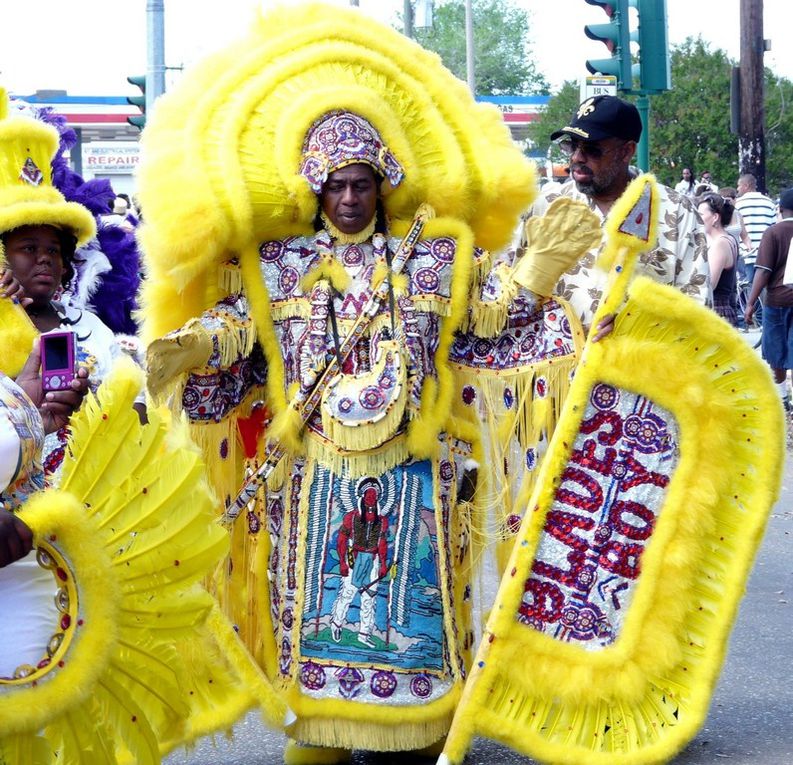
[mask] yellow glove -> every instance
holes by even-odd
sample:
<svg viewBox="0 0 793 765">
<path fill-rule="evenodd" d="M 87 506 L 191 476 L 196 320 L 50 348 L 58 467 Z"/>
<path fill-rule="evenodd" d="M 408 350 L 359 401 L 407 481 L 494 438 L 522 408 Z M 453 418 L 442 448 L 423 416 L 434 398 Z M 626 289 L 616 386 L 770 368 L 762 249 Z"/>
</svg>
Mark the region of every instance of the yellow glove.
<svg viewBox="0 0 793 765">
<path fill-rule="evenodd" d="M 150 394 L 156 399 L 164 388 L 178 376 L 190 369 L 205 367 L 213 350 L 212 338 L 198 321 L 188 323 L 184 328 L 152 342 L 147 349 L 147 386 Z"/>
<path fill-rule="evenodd" d="M 559 197 L 549 207 L 544 216 L 530 218 L 525 225 L 526 250 L 522 258 L 514 265 L 513 278 L 516 283 L 540 296 L 549 296 L 561 276 L 589 250 L 598 246 L 603 236 L 598 216 L 583 203 L 567 197 Z"/>
</svg>

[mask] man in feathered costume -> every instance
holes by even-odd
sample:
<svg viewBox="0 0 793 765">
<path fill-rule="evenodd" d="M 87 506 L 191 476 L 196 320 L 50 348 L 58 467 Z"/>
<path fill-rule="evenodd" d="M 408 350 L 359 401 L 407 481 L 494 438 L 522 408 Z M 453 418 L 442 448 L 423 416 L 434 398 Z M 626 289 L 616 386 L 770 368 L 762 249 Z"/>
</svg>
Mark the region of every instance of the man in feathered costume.
<svg viewBox="0 0 793 765">
<path fill-rule="evenodd" d="M 142 233 L 149 277 L 144 295 L 150 390 L 186 412 L 206 453 L 227 520 L 242 516 L 234 526 L 232 559 L 216 586 L 247 644 L 289 705 L 287 762 L 344 762 L 352 749 L 417 750 L 443 739 L 460 696 L 473 644 L 471 573 L 483 505 L 498 504 L 505 537 L 515 524 L 508 511 L 526 465 L 535 466 L 537 442 L 554 418 L 574 364 L 577 334 L 563 304 L 546 299 L 560 272 L 600 236 L 596 222 L 583 206 L 563 201 L 531 233 L 531 245 L 521 263 L 494 262 L 486 248 L 503 246 L 518 215 L 534 193 L 533 168 L 513 144 L 497 110 L 478 104 L 434 55 L 353 11 L 316 5 L 270 13 L 244 40 L 200 66 L 160 103 L 145 136 L 140 195 L 148 215 Z M 241 448 L 268 484 L 258 493 L 255 479 L 235 503 L 243 476 Z M 547 404 L 532 412 L 529 399 L 538 392 Z M 482 422 L 483 402 L 499 404 Z M 504 475 L 516 465 L 514 489 Z"/>
</svg>

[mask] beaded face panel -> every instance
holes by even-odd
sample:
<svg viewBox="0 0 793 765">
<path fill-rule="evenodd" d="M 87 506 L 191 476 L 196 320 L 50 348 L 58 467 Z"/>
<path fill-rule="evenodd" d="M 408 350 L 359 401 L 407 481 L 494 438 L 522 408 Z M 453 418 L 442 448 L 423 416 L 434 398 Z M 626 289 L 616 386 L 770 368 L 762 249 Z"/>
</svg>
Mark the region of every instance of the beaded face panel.
<svg viewBox="0 0 793 765">
<path fill-rule="evenodd" d="M 590 650 L 598 650 L 617 641 L 639 578 L 643 554 L 650 541 L 668 484 L 679 462 L 677 423 L 670 413 L 643 397 L 601 382 L 593 387 L 584 416 L 539 540 L 532 571 L 525 584 L 518 620 L 563 642 L 576 643 Z"/>
</svg>

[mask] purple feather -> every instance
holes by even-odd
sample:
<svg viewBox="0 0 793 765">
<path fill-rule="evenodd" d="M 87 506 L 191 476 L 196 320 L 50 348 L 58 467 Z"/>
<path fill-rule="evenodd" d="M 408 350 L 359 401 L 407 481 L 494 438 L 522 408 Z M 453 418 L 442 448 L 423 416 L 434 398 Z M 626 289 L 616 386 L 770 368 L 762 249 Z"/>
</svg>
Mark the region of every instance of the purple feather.
<svg viewBox="0 0 793 765">
<path fill-rule="evenodd" d="M 109 260 L 112 267 L 110 272 L 103 274 L 99 285 L 91 299 L 93 310 L 113 332 L 133 335 L 137 334 L 137 325 L 131 315 L 138 307 L 136 297 L 140 283 L 140 257 L 134 233 L 126 231 L 118 226 L 110 225 L 99 228 L 98 237 L 101 249 Z"/>
</svg>

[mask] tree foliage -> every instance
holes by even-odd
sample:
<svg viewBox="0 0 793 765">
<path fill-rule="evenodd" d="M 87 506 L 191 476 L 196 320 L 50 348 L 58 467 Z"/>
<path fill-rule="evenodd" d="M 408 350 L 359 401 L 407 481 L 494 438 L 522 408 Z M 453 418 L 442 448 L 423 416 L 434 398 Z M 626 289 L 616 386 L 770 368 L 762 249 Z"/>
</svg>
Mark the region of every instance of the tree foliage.
<svg viewBox="0 0 793 765">
<path fill-rule="evenodd" d="M 579 86 L 575 81 L 566 81 L 556 95 L 549 101 L 547 106 L 534 122 L 529 125 L 529 140 L 544 154 L 549 146 L 551 133 L 568 124 L 571 118 L 579 104 L 580 99 Z M 559 161 L 558 151 L 554 161 Z"/>
<path fill-rule="evenodd" d="M 529 37 L 529 17 L 527 12 L 517 7 L 509 0 L 473 0 L 474 61 L 476 92 L 481 95 L 505 95 L 548 94 L 548 81 L 535 67 L 530 54 Z M 436 7 L 432 27 L 415 31 L 416 39 L 425 47 L 438 53 L 446 66 L 460 79 L 466 80 L 465 7 L 463 0 L 449 0 Z"/>
<path fill-rule="evenodd" d="M 730 78 L 732 63 L 723 50 L 711 51 L 706 43 L 699 37 L 688 39 L 671 52 L 672 90 L 651 98 L 650 164 L 653 170 L 662 182 L 673 185 L 680 179 L 683 167 L 690 167 L 697 178 L 703 170 L 709 170 L 715 183 L 720 186 L 735 186 L 738 170 L 738 136 L 730 133 Z"/>
<path fill-rule="evenodd" d="M 793 82 L 773 74 L 770 70 L 766 69 L 765 76 L 765 107 L 766 129 L 765 133 L 766 145 L 766 178 L 768 193 L 774 196 L 785 189 L 793 187 L 793 113 Z"/>
<path fill-rule="evenodd" d="M 734 186 L 738 175 L 738 136 L 730 133 L 730 72 L 734 64 L 722 50 L 711 50 L 706 42 L 699 38 L 689 38 L 671 51 L 672 91 L 650 97 L 650 166 L 660 181 L 673 186 L 680 179 L 683 167 L 690 167 L 697 176 L 708 169 L 719 186 Z M 766 186 L 772 195 L 793 184 L 793 164 L 790 159 L 793 152 L 793 83 L 766 70 L 765 100 L 766 122 Z M 530 137 L 543 152 L 548 146 L 550 133 L 567 123 L 578 104 L 579 93 L 577 83 L 567 81 L 557 95 L 551 99 L 545 112 L 530 128 Z"/>
</svg>

